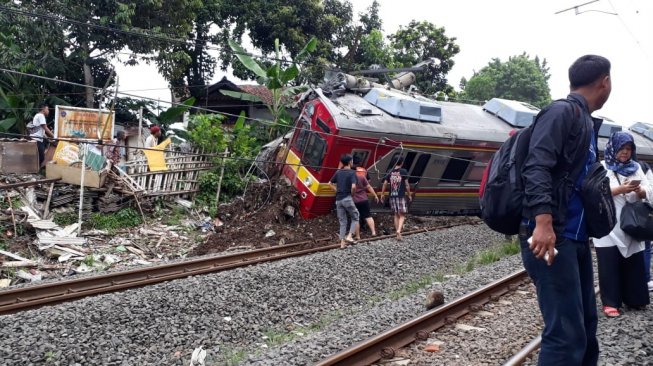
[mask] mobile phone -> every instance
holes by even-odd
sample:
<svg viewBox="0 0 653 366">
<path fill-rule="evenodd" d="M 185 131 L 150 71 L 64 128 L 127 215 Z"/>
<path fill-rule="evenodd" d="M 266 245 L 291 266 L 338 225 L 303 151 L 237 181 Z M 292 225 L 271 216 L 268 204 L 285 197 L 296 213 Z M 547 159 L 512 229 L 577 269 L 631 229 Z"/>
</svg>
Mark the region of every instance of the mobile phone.
<svg viewBox="0 0 653 366">
<path fill-rule="evenodd" d="M 640 185 L 641 181 L 642 180 L 637 179 L 635 180 L 630 180 L 628 183 L 628 185 L 632 186 L 636 186 Z"/>
<path fill-rule="evenodd" d="M 544 256 L 543 259 L 544 261 L 548 261 L 549 256 L 549 252 L 547 251 Z M 527 240 L 527 242 L 529 245 L 532 244 L 532 237 L 529 237 Z M 558 251 L 555 247 L 554 250 L 554 258 L 558 253 Z"/>
</svg>

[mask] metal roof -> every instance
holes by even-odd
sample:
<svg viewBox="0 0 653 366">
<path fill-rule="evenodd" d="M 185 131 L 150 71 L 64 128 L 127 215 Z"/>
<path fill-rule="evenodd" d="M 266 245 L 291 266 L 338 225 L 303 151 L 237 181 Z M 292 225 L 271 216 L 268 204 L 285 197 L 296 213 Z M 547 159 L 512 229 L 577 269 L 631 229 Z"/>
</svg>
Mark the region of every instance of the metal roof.
<svg viewBox="0 0 653 366">
<path fill-rule="evenodd" d="M 514 127 L 527 127 L 533 122 L 540 109 L 527 103 L 517 101 L 498 98 L 494 98 L 484 104 L 483 109 L 495 115 Z"/>
<path fill-rule="evenodd" d="M 504 142 L 512 128 L 495 116 L 486 112 L 479 106 L 449 102 L 438 102 L 442 109 L 442 119 L 440 123 L 429 123 L 403 118 L 398 118 L 367 102 L 364 98 L 352 93 L 347 93 L 332 100 L 325 97 L 319 88 L 316 91 L 334 117 L 338 129 L 362 131 L 383 134 L 398 134 L 422 137 L 439 137 L 449 139 L 478 140 L 496 142 Z"/>
</svg>

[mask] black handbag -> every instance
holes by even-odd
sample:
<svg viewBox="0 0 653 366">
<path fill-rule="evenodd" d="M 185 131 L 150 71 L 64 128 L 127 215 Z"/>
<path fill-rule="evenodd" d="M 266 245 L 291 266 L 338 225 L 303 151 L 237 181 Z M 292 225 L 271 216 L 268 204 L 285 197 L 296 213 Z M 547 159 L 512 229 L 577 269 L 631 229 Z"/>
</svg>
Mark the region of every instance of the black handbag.
<svg viewBox="0 0 653 366">
<path fill-rule="evenodd" d="M 595 162 L 591 166 L 587 174 L 582 183 L 581 190 L 581 197 L 585 214 L 585 219 L 588 235 L 595 238 L 601 238 L 609 234 L 613 229 L 616 224 L 616 211 L 613 198 L 611 192 L 609 180 L 606 170 L 600 162 Z"/>
<path fill-rule="evenodd" d="M 623 231 L 637 241 L 646 241 L 653 240 L 653 206 L 649 202 L 640 200 L 635 202 L 626 202 L 626 203 L 621 212 L 620 219 L 620 226 Z M 621 183 L 617 174 L 615 174 L 620 185 Z"/>
</svg>

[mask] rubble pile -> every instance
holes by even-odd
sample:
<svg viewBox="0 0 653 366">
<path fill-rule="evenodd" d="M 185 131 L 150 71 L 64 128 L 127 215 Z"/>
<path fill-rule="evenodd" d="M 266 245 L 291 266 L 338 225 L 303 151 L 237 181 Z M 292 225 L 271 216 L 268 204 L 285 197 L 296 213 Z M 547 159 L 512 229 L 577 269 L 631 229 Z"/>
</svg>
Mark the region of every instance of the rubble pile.
<svg viewBox="0 0 653 366">
<path fill-rule="evenodd" d="M 196 247 L 192 254 L 199 255 L 218 253 L 228 250 L 238 250 L 263 248 L 295 242 L 332 237 L 337 242 L 339 228 L 338 220 L 334 213 L 325 216 L 307 220 L 301 218 L 299 212 L 299 200 L 296 189 L 283 177 L 276 183 L 263 181 L 250 185 L 244 196 L 227 205 L 221 205 L 218 214 L 220 226 L 215 228 L 215 233 L 210 235 L 207 240 Z M 477 223 L 479 219 L 475 217 L 416 217 L 408 214 L 405 224 L 405 231 L 423 228 L 451 224 Z M 386 235 L 394 232 L 392 213 L 372 213 L 378 233 Z M 363 226 L 361 236 L 370 237 L 368 228 Z"/>
</svg>

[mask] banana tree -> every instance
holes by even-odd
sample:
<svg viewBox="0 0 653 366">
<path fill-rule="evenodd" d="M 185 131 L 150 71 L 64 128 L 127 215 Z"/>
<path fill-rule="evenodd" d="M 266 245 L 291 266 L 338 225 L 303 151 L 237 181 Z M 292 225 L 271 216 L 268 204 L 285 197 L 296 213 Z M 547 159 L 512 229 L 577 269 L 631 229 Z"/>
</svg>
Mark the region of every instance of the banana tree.
<svg viewBox="0 0 653 366">
<path fill-rule="evenodd" d="M 317 44 L 317 40 L 314 36 L 297 55 L 288 67 L 282 67 L 279 40 L 275 38 L 275 63 L 268 67 L 254 60 L 241 45 L 230 39 L 229 44 L 234 53 L 241 64 L 257 76 L 259 84 L 264 85 L 271 91 L 272 97 L 272 104 L 265 103 L 260 97 L 248 93 L 220 90 L 221 94 L 247 101 L 258 102 L 266 105 L 274 119 L 272 124 L 269 129 L 269 138 L 272 139 L 276 137 L 280 134 L 280 128 L 284 126 L 288 126 L 292 124 L 292 118 L 286 109 L 289 100 L 295 95 L 308 89 L 306 85 L 292 85 L 300 72 L 298 64 L 307 57 L 310 53 L 315 51 Z"/>
</svg>

